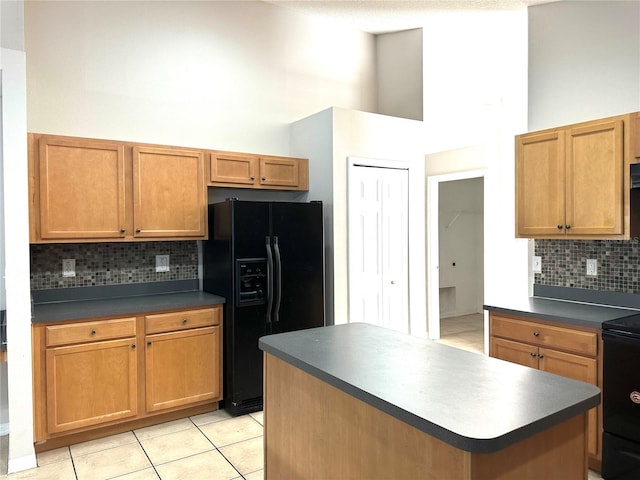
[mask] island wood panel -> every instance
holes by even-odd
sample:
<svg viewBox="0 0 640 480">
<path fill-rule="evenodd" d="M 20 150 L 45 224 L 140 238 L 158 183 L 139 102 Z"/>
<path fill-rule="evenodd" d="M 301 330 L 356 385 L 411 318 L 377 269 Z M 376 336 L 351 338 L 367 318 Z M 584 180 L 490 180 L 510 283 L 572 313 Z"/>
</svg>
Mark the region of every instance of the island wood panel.
<svg viewBox="0 0 640 480">
<path fill-rule="evenodd" d="M 297 478 L 383 479 L 398 478 L 465 480 L 520 480 L 524 478 L 567 479 L 587 479 L 586 432 L 586 414 L 581 414 L 502 450 L 488 454 L 475 454 L 458 449 L 423 432 L 373 407 L 269 354 L 265 354 L 264 368 L 265 374 L 264 414 L 265 436 L 265 477 L 271 480 Z"/>
</svg>

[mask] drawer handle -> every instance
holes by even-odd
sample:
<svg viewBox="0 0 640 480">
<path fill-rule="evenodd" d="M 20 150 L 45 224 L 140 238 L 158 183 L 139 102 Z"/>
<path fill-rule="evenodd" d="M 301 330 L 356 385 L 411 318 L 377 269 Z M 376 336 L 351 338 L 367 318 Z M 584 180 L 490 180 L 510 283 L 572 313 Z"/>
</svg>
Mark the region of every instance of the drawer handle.
<svg viewBox="0 0 640 480">
<path fill-rule="evenodd" d="M 95 336 L 97 332 L 96 331 L 95 329 L 92 329 L 90 333 L 92 335 L 90 336 Z"/>
<path fill-rule="evenodd" d="M 537 337 L 539 336 L 539 332 L 535 331 L 533 332 L 533 336 Z"/>
<path fill-rule="evenodd" d="M 184 325 L 186 325 L 188 321 L 188 320 L 187 318 L 183 318 L 182 323 Z"/>
</svg>

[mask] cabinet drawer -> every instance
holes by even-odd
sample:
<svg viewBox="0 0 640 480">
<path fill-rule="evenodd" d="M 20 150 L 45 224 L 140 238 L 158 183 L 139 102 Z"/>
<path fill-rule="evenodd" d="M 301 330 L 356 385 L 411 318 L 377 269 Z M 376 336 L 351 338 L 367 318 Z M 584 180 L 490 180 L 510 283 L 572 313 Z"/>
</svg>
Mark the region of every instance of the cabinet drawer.
<svg viewBox="0 0 640 480">
<path fill-rule="evenodd" d="M 145 330 L 146 334 L 150 334 L 208 326 L 219 325 L 221 318 L 221 307 L 204 309 L 151 315 L 145 316 Z"/>
<path fill-rule="evenodd" d="M 538 346 L 551 347 L 590 356 L 596 356 L 598 342 L 596 333 L 525 321 L 491 314 L 490 327 L 491 335 L 526 342 Z"/>
<path fill-rule="evenodd" d="M 79 343 L 105 340 L 128 337 L 132 337 L 136 335 L 135 327 L 136 321 L 135 317 L 128 318 L 61 325 L 54 325 L 45 327 L 45 341 L 47 347 Z"/>
</svg>

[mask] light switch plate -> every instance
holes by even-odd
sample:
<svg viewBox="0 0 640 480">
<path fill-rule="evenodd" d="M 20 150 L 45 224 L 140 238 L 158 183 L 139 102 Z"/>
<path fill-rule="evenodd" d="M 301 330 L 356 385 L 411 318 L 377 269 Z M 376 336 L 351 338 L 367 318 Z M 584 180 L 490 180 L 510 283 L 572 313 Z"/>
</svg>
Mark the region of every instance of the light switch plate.
<svg viewBox="0 0 640 480">
<path fill-rule="evenodd" d="M 541 273 L 541 256 L 533 256 L 532 259 L 532 269 L 533 273 Z"/>
<path fill-rule="evenodd" d="M 62 276 L 65 277 L 74 277 L 76 276 L 75 267 L 75 259 L 63 259 L 62 262 Z"/>
<path fill-rule="evenodd" d="M 170 266 L 169 260 L 170 262 L 170 256 L 168 255 L 156 255 L 156 272 L 166 272 L 170 271 Z"/>
</svg>

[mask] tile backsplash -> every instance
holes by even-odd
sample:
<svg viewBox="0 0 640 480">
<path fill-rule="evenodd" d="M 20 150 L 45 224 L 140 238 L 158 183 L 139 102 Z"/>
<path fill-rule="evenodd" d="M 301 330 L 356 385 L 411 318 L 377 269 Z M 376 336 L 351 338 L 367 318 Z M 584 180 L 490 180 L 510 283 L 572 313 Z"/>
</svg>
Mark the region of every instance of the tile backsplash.
<svg viewBox="0 0 640 480">
<path fill-rule="evenodd" d="M 638 240 L 535 240 L 535 255 L 542 257 L 542 273 L 534 275 L 534 284 L 563 287 L 569 287 L 636 294 L 640 292 L 640 244 Z M 597 259 L 597 277 L 586 276 L 586 259 Z"/>
<path fill-rule="evenodd" d="M 171 241 L 167 242 L 53 244 L 35 244 L 30 246 L 31 262 L 31 289 L 36 290 L 74 287 L 115 285 L 180 280 L 198 279 L 198 247 L 196 241 Z M 170 270 L 166 272 L 155 272 L 155 255 L 170 255 Z M 62 259 L 75 259 L 76 277 L 62 277 Z"/>
</svg>

